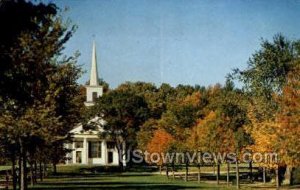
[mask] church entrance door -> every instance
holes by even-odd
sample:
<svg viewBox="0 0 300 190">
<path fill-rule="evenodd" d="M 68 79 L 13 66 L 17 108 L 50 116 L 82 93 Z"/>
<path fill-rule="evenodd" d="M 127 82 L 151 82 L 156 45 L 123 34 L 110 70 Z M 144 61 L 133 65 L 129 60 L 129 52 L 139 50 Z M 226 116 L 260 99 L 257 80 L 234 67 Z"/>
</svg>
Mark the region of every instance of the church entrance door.
<svg viewBox="0 0 300 190">
<path fill-rule="evenodd" d="M 113 163 L 113 152 L 109 151 L 108 152 L 108 162 L 109 164 Z"/>
</svg>

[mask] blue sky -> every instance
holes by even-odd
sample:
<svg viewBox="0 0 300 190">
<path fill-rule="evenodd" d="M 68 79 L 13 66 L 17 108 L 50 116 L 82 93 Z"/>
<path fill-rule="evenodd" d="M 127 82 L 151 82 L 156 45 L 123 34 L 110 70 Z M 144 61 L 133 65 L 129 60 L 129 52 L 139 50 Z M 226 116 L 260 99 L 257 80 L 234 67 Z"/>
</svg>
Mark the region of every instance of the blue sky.
<svg viewBox="0 0 300 190">
<path fill-rule="evenodd" d="M 226 74 L 236 67 L 245 68 L 248 58 L 260 47 L 260 38 L 271 39 L 276 33 L 281 33 L 291 39 L 300 39 L 300 27 L 299 23 L 300 13 L 300 1 L 260 0 L 227 1 L 223 0 L 216 1 L 212 0 L 85 0 L 44 0 L 48 2 L 55 2 L 60 8 L 69 7 L 69 11 L 63 15 L 69 17 L 78 27 L 77 31 L 67 44 L 64 53 L 69 55 L 78 50 L 81 54 L 78 61 L 87 72 L 78 81 L 83 84 L 88 80 L 91 61 L 92 42 L 94 38 L 97 46 L 98 66 L 100 77 L 109 83 L 113 88 L 126 81 L 139 81 L 152 82 L 158 85 L 162 83 L 168 83 L 174 86 L 179 84 L 202 85 L 211 85 L 217 83 L 224 83 Z"/>
</svg>

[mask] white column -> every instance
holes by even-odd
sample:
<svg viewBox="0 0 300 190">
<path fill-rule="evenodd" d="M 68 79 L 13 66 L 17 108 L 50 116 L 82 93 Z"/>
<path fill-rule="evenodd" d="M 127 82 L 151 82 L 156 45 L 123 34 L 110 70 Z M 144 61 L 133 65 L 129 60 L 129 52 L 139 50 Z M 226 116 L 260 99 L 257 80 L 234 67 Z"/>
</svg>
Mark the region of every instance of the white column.
<svg viewBox="0 0 300 190">
<path fill-rule="evenodd" d="M 86 159 L 88 165 L 89 163 L 89 143 L 87 138 L 86 147 Z"/>
<path fill-rule="evenodd" d="M 82 155 L 82 164 L 87 164 L 88 163 L 87 158 L 87 152 L 88 154 L 87 147 L 87 138 L 85 138 L 87 137 L 83 138 L 83 142 Z"/>
<path fill-rule="evenodd" d="M 72 150 L 73 148 L 72 155 L 72 160 L 73 164 L 76 164 L 76 152 L 75 143 L 73 140 L 72 145 Z"/>
<path fill-rule="evenodd" d="M 69 149 L 69 144 L 68 143 L 64 143 L 63 146 L 65 149 Z M 70 155 L 68 152 L 66 155 L 66 158 L 69 158 L 70 156 Z M 69 160 L 67 160 L 66 159 L 65 164 L 69 164 Z"/>
<path fill-rule="evenodd" d="M 125 149 L 126 149 L 126 144 L 124 141 L 122 144 L 123 148 L 122 146 L 123 151 L 122 160 L 123 158 L 122 162 L 124 167 L 126 166 L 126 155 L 127 153 Z"/>
<path fill-rule="evenodd" d="M 106 141 L 102 140 L 101 143 L 102 141 L 101 146 L 102 146 L 101 149 L 102 153 L 101 151 L 101 159 L 103 164 L 106 165 L 107 163 L 107 148 Z"/>
</svg>

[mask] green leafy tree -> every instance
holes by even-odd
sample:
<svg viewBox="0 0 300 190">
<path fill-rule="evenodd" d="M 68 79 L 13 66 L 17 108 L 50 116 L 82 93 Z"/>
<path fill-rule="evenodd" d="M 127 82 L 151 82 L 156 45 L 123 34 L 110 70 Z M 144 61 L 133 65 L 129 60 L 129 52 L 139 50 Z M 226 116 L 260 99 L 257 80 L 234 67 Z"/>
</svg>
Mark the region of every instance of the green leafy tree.
<svg viewBox="0 0 300 190">
<path fill-rule="evenodd" d="M 106 122 L 102 126 L 105 132 L 101 133 L 102 137 L 109 139 L 116 143 L 117 148 L 119 155 L 119 162 L 120 166 L 123 166 L 123 159 L 126 154 L 131 152 L 131 150 L 137 146 L 137 139 L 136 135 L 140 128 L 147 119 L 149 114 L 149 111 L 146 103 L 143 97 L 133 94 L 130 92 L 126 92 L 118 90 L 112 90 L 98 99 L 95 105 L 91 108 L 90 113 L 90 118 L 98 116 Z M 97 122 L 96 125 L 100 125 Z"/>
<path fill-rule="evenodd" d="M 64 45 L 73 34 L 75 27 L 68 27 L 57 12 L 58 8 L 53 4 L 47 5 L 43 3 L 35 4 L 20 0 L 18 1 L 9 1 L 1 2 L 0 17 L 3 24 L 3 35 L 1 35 L 1 51 L 5 52 L 0 56 L 1 62 L 0 81 L 0 110 L 1 114 L 0 123 L 1 144 L 4 145 L 6 152 L 11 155 L 13 166 L 18 156 L 20 167 L 20 189 L 27 189 L 27 174 L 26 165 L 27 161 L 34 161 L 37 148 L 42 146 L 46 142 L 56 141 L 58 136 L 64 135 L 70 123 L 77 118 L 77 105 L 75 100 L 79 89 L 76 83 L 80 72 L 76 65 L 76 56 L 70 57 L 60 58 Z M 14 183 L 13 187 L 16 188 L 16 181 L 14 176 Z"/>
<path fill-rule="evenodd" d="M 248 113 L 250 113 L 253 123 L 252 123 L 254 130 L 257 126 L 261 127 L 265 127 L 267 128 L 260 131 L 270 131 L 275 130 L 277 112 L 281 105 L 277 102 L 275 97 L 280 96 L 283 92 L 283 88 L 287 82 L 288 74 L 294 67 L 297 59 L 299 59 L 299 41 L 290 41 L 280 34 L 279 35 L 275 35 L 272 42 L 265 40 L 262 41 L 260 50 L 254 53 L 248 62 L 248 67 L 244 70 L 240 70 L 238 69 L 234 70 L 233 76 L 243 83 L 245 92 L 247 92 L 249 99 Z M 276 170 L 277 187 L 280 185 L 278 176 L 280 172 L 278 166 Z M 249 133 L 255 134 L 255 131 Z M 257 135 L 255 139 L 259 139 Z M 275 125 L 270 125 L 271 122 Z M 255 148 L 259 149 L 261 148 L 257 147 Z"/>
<path fill-rule="evenodd" d="M 252 104 L 254 104 L 256 109 L 255 116 L 260 119 L 269 118 L 274 118 L 274 114 L 276 111 L 278 105 L 275 102 L 273 97 L 274 93 L 278 93 L 282 92 L 282 88 L 286 82 L 286 78 L 288 73 L 293 66 L 293 60 L 299 55 L 295 49 L 295 43 L 294 43 L 287 39 L 283 35 L 279 34 L 274 36 L 273 41 L 271 42 L 267 40 L 262 40 L 261 49 L 254 53 L 248 62 L 248 66 L 245 70 L 235 69 L 232 76 L 236 78 L 243 83 L 245 89 L 249 94 L 252 98 Z"/>
</svg>

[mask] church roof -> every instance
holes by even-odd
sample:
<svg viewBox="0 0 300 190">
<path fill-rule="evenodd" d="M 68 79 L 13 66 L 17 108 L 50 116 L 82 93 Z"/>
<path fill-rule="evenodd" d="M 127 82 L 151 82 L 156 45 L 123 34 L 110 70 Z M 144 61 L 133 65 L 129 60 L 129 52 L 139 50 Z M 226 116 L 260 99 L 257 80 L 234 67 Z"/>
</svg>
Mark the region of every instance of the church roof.
<svg viewBox="0 0 300 190">
<path fill-rule="evenodd" d="M 83 125 L 81 123 L 79 124 L 68 133 L 70 133 L 75 135 L 78 134 L 98 134 L 104 131 L 103 127 L 101 126 L 105 124 L 105 121 L 99 117 L 96 117 L 92 119 L 88 122 L 91 123 L 96 123 L 96 128 L 92 130 L 91 129 L 87 130 L 84 130 Z"/>
</svg>

